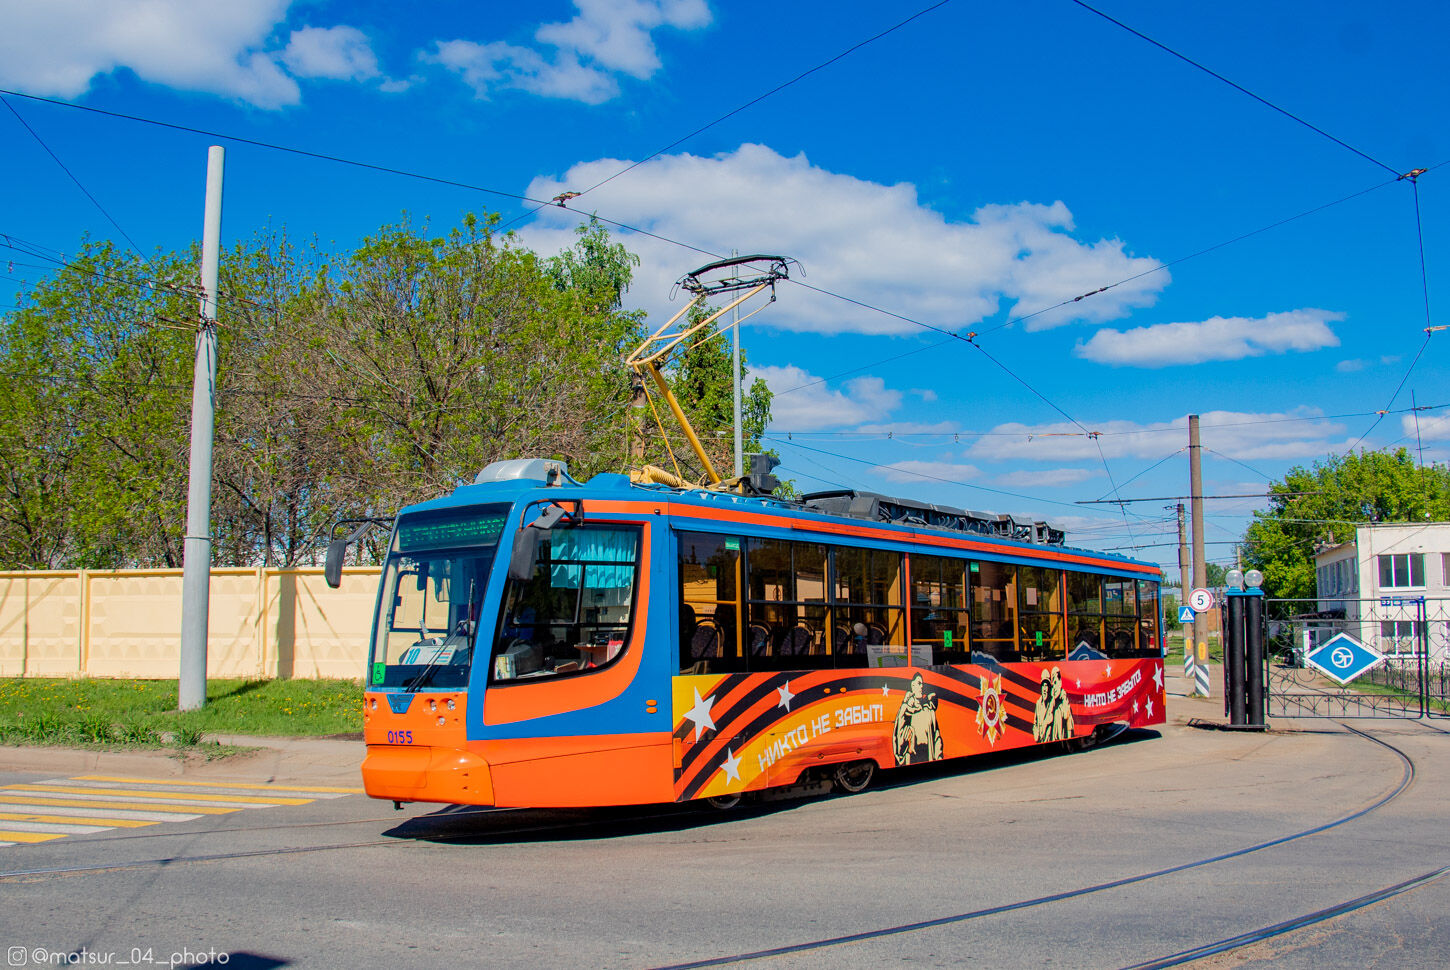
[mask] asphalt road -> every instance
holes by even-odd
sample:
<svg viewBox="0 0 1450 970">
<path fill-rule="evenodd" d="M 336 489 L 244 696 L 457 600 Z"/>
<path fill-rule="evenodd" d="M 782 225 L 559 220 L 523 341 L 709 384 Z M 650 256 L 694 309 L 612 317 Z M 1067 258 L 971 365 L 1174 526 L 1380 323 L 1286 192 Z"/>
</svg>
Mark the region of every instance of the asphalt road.
<svg viewBox="0 0 1450 970">
<path fill-rule="evenodd" d="M 1325 721 L 1302 731 L 1259 735 L 1200 730 L 1178 723 L 1081 754 L 1008 756 L 891 774 L 862 795 L 773 803 L 729 814 L 676 808 L 555 812 L 463 811 L 413 805 L 400 812 L 356 794 L 279 790 L 300 780 L 210 771 L 197 784 L 65 781 L 95 772 L 0 771 L 0 799 L 72 797 L 52 789 L 105 784 L 135 800 L 217 792 L 210 803 L 227 811 L 0 848 L 0 940 L 12 965 L 153 965 L 255 967 L 661 967 L 756 954 L 736 966 L 798 967 L 961 966 L 1113 968 L 1141 964 L 1332 907 L 1450 865 L 1450 735 L 1414 722 L 1360 722 L 1355 725 L 1392 748 Z M 1340 916 L 1201 960 L 1201 967 L 1439 967 L 1450 964 L 1450 875 Z M 1203 861 L 1334 822 L 1392 796 L 1386 803 L 1345 824 L 1214 862 Z"/>
</svg>

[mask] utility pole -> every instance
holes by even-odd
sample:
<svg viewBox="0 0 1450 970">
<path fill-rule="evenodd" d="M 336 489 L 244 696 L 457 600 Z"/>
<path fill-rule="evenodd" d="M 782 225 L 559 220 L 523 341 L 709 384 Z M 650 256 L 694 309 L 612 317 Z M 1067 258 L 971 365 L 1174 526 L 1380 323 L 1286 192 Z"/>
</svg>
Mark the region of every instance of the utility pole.
<svg viewBox="0 0 1450 970">
<path fill-rule="evenodd" d="M 733 350 L 733 416 L 734 438 L 734 476 L 738 479 L 744 474 L 743 463 L 742 394 L 741 383 L 742 379 L 739 319 L 739 309 L 738 305 L 732 310 L 733 318 L 732 330 Z M 732 250 L 732 256 L 738 256 L 738 250 Z"/>
<path fill-rule="evenodd" d="M 1192 586 L 1189 552 L 1185 516 L 1185 506 L 1180 501 L 1176 507 L 1179 546 L 1178 551 L 1178 560 L 1180 580 L 1180 589 L 1179 602 L 1180 608 L 1188 604 L 1188 595 Z M 1197 695 L 1197 671 L 1195 642 L 1192 627 L 1184 627 L 1180 620 L 1179 625 L 1183 633 L 1184 647 L 1184 675 L 1189 684 L 1189 694 Z"/>
<path fill-rule="evenodd" d="M 200 318 L 195 354 L 187 522 L 184 547 L 179 693 L 179 710 L 201 709 L 206 703 L 208 611 L 212 543 L 210 532 L 211 488 L 217 360 L 216 305 L 224 161 L 224 148 L 211 145 L 208 156 L 202 248 Z"/>
<path fill-rule="evenodd" d="M 1190 502 L 1190 511 L 1192 523 L 1192 562 L 1193 588 L 1204 588 L 1207 584 L 1204 544 L 1204 518 L 1199 415 L 1191 414 L 1189 418 Z M 1207 662 L 1207 619 L 1202 612 L 1195 611 L 1193 626 L 1193 641 L 1196 652 L 1196 660 L 1199 666 Z"/>
<path fill-rule="evenodd" d="M 1180 573 L 1180 605 L 1187 605 L 1187 595 L 1191 588 L 1191 578 L 1189 550 L 1186 527 L 1185 507 L 1181 502 L 1176 505 L 1179 547 L 1178 554 L 1178 561 Z"/>
</svg>

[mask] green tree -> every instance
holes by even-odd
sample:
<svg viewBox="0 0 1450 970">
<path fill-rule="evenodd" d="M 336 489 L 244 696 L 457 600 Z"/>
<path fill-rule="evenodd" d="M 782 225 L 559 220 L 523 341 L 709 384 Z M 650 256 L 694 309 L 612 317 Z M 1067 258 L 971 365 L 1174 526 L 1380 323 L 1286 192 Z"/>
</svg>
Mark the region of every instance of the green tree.
<svg viewBox="0 0 1450 970">
<path fill-rule="evenodd" d="M 1419 522 L 1450 519 L 1450 468 L 1440 464 L 1418 468 L 1408 450 L 1400 448 L 1392 452 L 1366 451 L 1330 457 L 1307 468 L 1296 466 L 1270 488 L 1269 509 L 1257 513 L 1246 533 L 1245 562 L 1265 574 L 1265 592 L 1271 597 L 1311 599 L 1315 594 L 1314 550 L 1317 544 L 1353 539 L 1355 524 L 1369 522 Z"/>
<path fill-rule="evenodd" d="M 622 308 L 638 259 L 595 222 L 580 227 L 573 247 L 544 259 L 494 230 L 497 216 L 471 217 L 441 236 L 406 220 L 379 230 L 350 252 L 330 253 L 270 231 L 239 243 L 222 255 L 218 304 L 219 359 L 212 519 L 215 564 L 287 566 L 315 562 L 333 521 L 391 514 L 400 506 L 446 493 L 493 460 L 529 456 L 560 457 L 579 478 L 626 468 L 633 422 L 625 355 L 642 340 L 644 313 Z M 0 568 L 178 566 L 181 560 L 188 468 L 194 341 L 198 319 L 196 247 L 138 262 L 107 242 L 84 242 L 77 257 L 16 299 L 20 308 L 0 318 Z M 716 342 L 674 367 L 683 402 L 714 447 L 729 455 L 729 364 Z M 747 398 L 747 437 L 753 447 L 769 418 L 769 392 L 758 382 Z"/>
</svg>

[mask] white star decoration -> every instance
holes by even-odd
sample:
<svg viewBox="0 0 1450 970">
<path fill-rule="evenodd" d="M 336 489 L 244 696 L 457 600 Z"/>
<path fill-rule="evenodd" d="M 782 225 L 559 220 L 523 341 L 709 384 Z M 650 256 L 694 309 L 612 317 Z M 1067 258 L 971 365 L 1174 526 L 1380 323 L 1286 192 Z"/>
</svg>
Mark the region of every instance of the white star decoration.
<svg viewBox="0 0 1450 970">
<path fill-rule="evenodd" d="M 698 688 L 694 688 L 694 707 L 685 714 L 686 718 L 694 722 L 695 728 L 695 741 L 699 741 L 703 730 L 707 728 L 712 730 L 716 729 L 712 714 L 712 707 L 715 700 L 713 696 L 707 700 L 701 698 Z"/>
<path fill-rule="evenodd" d="M 722 769 L 725 773 L 727 782 L 732 778 L 736 781 L 742 781 L 739 772 L 740 759 L 733 754 L 733 751 L 727 748 L 727 757 L 722 764 Z"/>
<path fill-rule="evenodd" d="M 1153 715 L 1153 703 L 1150 697 L 1146 702 L 1146 711 L 1147 717 L 1151 718 Z"/>
<path fill-rule="evenodd" d="M 1112 676 L 1112 669 L 1110 665 L 1104 668 L 1104 676 L 1108 677 Z"/>
<path fill-rule="evenodd" d="M 1081 689 L 1082 685 L 1082 683 L 1081 679 L 1076 679 L 1075 683 L 1076 683 L 1076 688 Z"/>
<path fill-rule="evenodd" d="M 1159 691 L 1162 691 L 1163 687 L 1163 669 L 1162 665 L 1155 666 L 1154 681 Z"/>
<path fill-rule="evenodd" d="M 890 692 L 889 685 L 883 683 L 882 688 L 882 693 L 883 697 L 888 697 Z"/>
<path fill-rule="evenodd" d="M 790 691 L 788 680 L 786 684 L 778 688 L 779 700 L 777 706 L 783 708 L 789 713 L 791 702 L 796 695 Z"/>
<path fill-rule="evenodd" d="M 1135 699 L 1132 705 L 1132 711 L 1135 715 L 1139 709 L 1139 702 Z"/>
</svg>

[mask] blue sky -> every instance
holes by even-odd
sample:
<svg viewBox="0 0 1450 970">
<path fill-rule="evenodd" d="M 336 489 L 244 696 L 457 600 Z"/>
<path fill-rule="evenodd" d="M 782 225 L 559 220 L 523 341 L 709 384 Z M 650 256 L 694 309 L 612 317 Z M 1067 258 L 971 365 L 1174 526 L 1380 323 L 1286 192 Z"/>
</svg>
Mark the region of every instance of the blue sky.
<svg viewBox="0 0 1450 970">
<path fill-rule="evenodd" d="M 1073 544 L 1132 552 L 1177 572 L 1170 502 L 1131 504 L 1129 516 L 1079 500 L 1186 493 L 1186 414 L 1202 414 L 1208 493 L 1254 492 L 1295 464 L 1364 446 L 1421 443 L 1427 461 L 1450 457 L 1449 330 L 1428 339 L 1413 184 L 1394 175 L 1431 167 L 1417 182 L 1432 321 L 1440 323 L 1449 263 L 1450 163 L 1449 7 L 1434 3 L 1225 3 L 1195 5 L 1103 0 L 1096 7 L 1354 147 L 1345 148 L 1069 0 L 997 4 L 952 0 L 574 201 L 575 207 L 713 252 L 780 252 L 801 260 L 808 284 L 949 332 L 976 332 L 979 346 L 792 284 L 745 328 L 753 369 L 777 391 L 772 443 L 803 490 L 840 484 L 977 509 L 1029 514 L 1066 526 Z M 0 0 L 0 88 L 388 166 L 537 198 L 583 189 L 926 7 L 928 3 L 583 0 L 524 4 L 440 2 L 417 7 L 318 0 L 50 0 Z M 235 240 L 271 226 L 345 247 L 406 211 L 443 231 L 468 211 L 499 210 L 527 245 L 547 253 L 566 245 L 581 214 L 553 207 L 537 212 L 506 198 L 223 141 L 228 146 L 224 236 Z M 207 138 L 13 97 L 6 99 L 143 249 L 182 247 L 199 234 Z M 116 231 L 8 110 L 0 167 L 10 191 L 0 233 L 61 252 Z M 624 233 L 644 261 L 629 299 L 662 321 L 674 280 L 707 258 L 682 246 Z M 1228 559 L 1254 500 L 1210 502 L 1209 558 Z M 17 255 L 7 278 L 12 292 L 41 271 Z M 1235 238 L 1358 193 L 1357 197 L 1241 240 Z M 1114 283 L 1069 307 L 1038 312 Z"/>
</svg>

